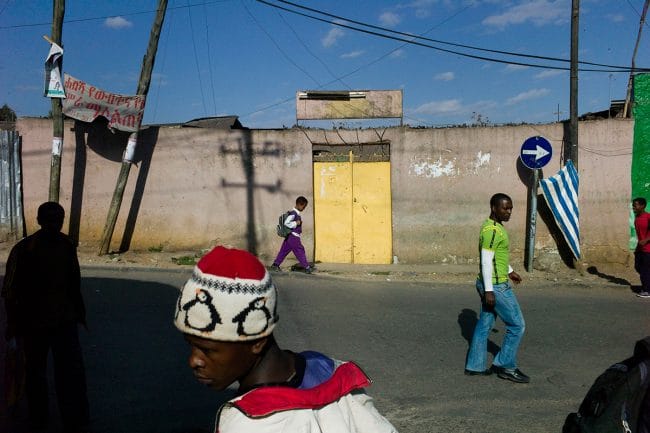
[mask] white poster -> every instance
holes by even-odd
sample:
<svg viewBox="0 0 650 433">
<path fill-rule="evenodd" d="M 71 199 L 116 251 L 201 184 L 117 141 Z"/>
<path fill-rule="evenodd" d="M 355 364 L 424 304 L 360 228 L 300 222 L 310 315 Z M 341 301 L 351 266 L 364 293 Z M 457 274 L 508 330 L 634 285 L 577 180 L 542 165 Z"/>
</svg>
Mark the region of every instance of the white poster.
<svg viewBox="0 0 650 433">
<path fill-rule="evenodd" d="M 62 81 L 60 66 L 61 64 L 60 60 L 63 54 L 63 49 L 55 43 L 52 43 L 48 56 L 45 62 L 45 87 L 44 96 L 52 98 L 64 98 L 66 97 Z"/>
</svg>

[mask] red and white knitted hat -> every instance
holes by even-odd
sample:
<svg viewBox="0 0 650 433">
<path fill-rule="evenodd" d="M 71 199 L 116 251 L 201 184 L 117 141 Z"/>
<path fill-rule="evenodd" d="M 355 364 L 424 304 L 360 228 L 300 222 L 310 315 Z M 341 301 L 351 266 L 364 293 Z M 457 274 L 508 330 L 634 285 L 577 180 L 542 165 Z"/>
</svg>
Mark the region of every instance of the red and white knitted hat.
<svg viewBox="0 0 650 433">
<path fill-rule="evenodd" d="M 278 320 L 276 301 L 277 291 L 266 268 L 256 257 L 247 251 L 217 246 L 205 255 L 196 265 L 191 277 L 182 288 L 176 305 L 175 326 L 184 333 L 219 341 L 243 341 L 257 339 L 271 334 Z"/>
</svg>

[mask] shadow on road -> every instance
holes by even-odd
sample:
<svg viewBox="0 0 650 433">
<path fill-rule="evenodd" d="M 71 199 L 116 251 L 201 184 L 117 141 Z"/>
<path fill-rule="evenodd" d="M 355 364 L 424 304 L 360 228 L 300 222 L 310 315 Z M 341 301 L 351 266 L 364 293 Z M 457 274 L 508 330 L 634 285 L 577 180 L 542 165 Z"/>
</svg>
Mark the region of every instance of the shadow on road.
<svg viewBox="0 0 650 433">
<path fill-rule="evenodd" d="M 463 309 L 458 316 L 458 323 L 461 330 L 461 334 L 468 344 L 468 347 L 471 342 L 476 324 L 478 321 L 478 314 L 474 310 L 468 309 Z M 497 355 L 500 350 L 500 346 L 488 339 L 487 348 L 488 352 L 495 356 Z M 491 332 L 498 332 L 495 328 Z"/>
<path fill-rule="evenodd" d="M 591 266 L 586 269 L 589 274 L 595 275 L 608 281 L 609 282 L 620 285 L 624 285 L 631 286 L 631 283 L 626 279 L 610 275 L 600 272 L 596 266 Z"/>
<path fill-rule="evenodd" d="M 87 310 L 89 331 L 79 329 L 87 378 L 91 418 L 91 428 L 94 433 L 181 433 L 206 433 L 211 431 L 217 409 L 226 400 L 232 397 L 232 392 L 217 393 L 196 382 L 187 363 L 189 347 L 172 323 L 173 314 L 178 288 L 169 285 L 153 282 L 114 278 L 82 278 L 82 288 Z M 25 402 L 21 401 L 13 410 L 10 417 L 3 392 L 0 396 L 0 431 L 27 432 Z M 50 432 L 56 432 L 60 428 L 50 367 Z M 5 345 L 4 338 L 0 338 L 0 372 L 4 371 Z M 0 332 L 4 335 L 5 313 L 3 305 L 0 312 Z M 0 374 L 0 390 L 4 390 L 4 377 Z"/>
</svg>

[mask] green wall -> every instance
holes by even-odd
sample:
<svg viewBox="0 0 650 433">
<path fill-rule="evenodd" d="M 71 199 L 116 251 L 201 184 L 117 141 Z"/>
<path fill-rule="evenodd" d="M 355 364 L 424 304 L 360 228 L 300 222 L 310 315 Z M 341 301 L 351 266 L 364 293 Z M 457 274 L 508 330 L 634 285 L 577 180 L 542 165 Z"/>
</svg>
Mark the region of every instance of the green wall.
<svg viewBox="0 0 650 433">
<path fill-rule="evenodd" d="M 650 74 L 639 74 L 634 77 L 634 103 L 633 112 L 635 121 L 634 128 L 634 135 L 631 174 L 631 184 L 632 198 L 639 197 L 644 197 L 650 201 Z M 633 225 L 633 217 L 631 217 L 631 231 L 630 248 L 636 247 L 636 238 Z"/>
</svg>

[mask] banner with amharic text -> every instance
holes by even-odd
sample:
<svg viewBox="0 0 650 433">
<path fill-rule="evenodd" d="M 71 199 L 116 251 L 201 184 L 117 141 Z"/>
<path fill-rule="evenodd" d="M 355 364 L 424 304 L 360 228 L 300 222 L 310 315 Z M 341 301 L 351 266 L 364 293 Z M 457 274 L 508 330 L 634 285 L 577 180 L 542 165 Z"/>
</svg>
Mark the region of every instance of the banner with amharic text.
<svg viewBox="0 0 650 433">
<path fill-rule="evenodd" d="M 98 88 L 66 74 L 64 85 L 67 99 L 63 99 L 63 113 L 71 118 L 90 123 L 100 115 L 108 119 L 110 128 L 128 132 L 137 132 L 142 121 L 145 105 L 145 95 L 128 96 L 111 93 Z"/>
</svg>

